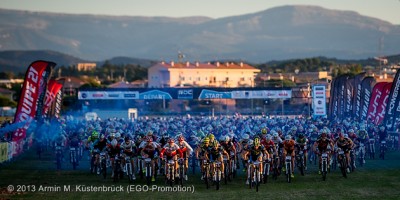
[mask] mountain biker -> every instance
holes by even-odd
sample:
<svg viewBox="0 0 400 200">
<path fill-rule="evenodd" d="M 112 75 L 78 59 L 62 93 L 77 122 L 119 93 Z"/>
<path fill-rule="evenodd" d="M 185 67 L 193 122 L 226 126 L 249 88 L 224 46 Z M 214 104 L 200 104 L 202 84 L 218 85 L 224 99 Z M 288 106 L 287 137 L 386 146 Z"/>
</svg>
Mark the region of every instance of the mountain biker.
<svg viewBox="0 0 400 200">
<path fill-rule="evenodd" d="M 209 139 L 207 136 L 203 141 L 201 145 L 200 144 L 196 150 L 196 159 L 207 160 L 208 160 L 208 153 L 210 148 L 211 148 L 209 144 Z M 203 169 L 203 162 L 200 162 L 200 169 L 202 173 L 203 174 L 204 174 Z M 201 180 L 203 180 L 204 176 L 202 174 Z"/>
<path fill-rule="evenodd" d="M 240 153 L 242 154 L 248 150 L 249 146 L 249 141 L 250 137 L 248 133 L 244 134 L 242 138 L 239 143 L 239 144 L 241 151 Z M 246 158 L 245 158 L 242 156 L 243 171 L 246 171 L 247 169 L 247 162 Z"/>
<path fill-rule="evenodd" d="M 186 142 L 184 137 L 182 136 L 184 135 L 179 135 L 178 137 L 178 141 L 177 145 L 179 146 L 181 151 L 183 155 L 184 156 L 180 158 L 183 158 L 185 162 L 185 180 L 187 180 L 187 172 L 186 174 L 188 167 L 188 157 L 192 154 L 193 150 L 191 146 Z"/>
<path fill-rule="evenodd" d="M 125 136 L 124 141 L 121 145 L 121 147 L 123 150 L 124 155 L 129 157 L 131 164 L 133 170 L 134 168 L 134 158 L 136 155 L 136 146 L 134 142 L 134 141 L 131 140 L 129 136 Z M 133 180 L 137 179 L 136 178 L 133 172 L 132 175 Z M 126 163 L 125 159 L 122 160 L 123 165 L 127 164 Z"/>
<path fill-rule="evenodd" d="M 319 169 L 318 173 L 321 174 L 322 162 L 322 153 L 327 153 L 328 155 L 327 163 L 330 163 L 330 150 L 334 149 L 333 148 L 333 144 L 332 140 L 327 137 L 327 134 L 325 130 L 323 129 L 318 140 L 314 142 L 313 147 L 313 151 L 317 154 L 319 155 Z M 329 164 L 328 167 L 329 169 Z"/>
<path fill-rule="evenodd" d="M 285 141 L 283 141 L 283 158 L 285 159 L 287 154 L 291 155 L 291 173 L 292 171 L 291 177 L 294 178 L 294 164 L 295 152 L 294 150 L 296 143 L 292 138 L 291 135 L 286 135 L 285 137 Z M 283 168 L 284 171 L 288 169 Z"/>
<path fill-rule="evenodd" d="M 304 161 L 305 161 L 304 164 L 305 170 L 307 170 L 307 148 L 308 140 L 304 135 L 304 134 L 300 132 L 298 135 L 297 140 L 296 138 L 296 143 L 297 151 L 303 151 Z"/>
<path fill-rule="evenodd" d="M 230 156 L 231 153 L 235 156 L 233 157 L 235 161 L 235 163 L 237 162 L 236 153 L 236 148 L 233 142 L 231 141 L 229 136 L 222 136 L 220 144 L 228 154 Z"/>
<path fill-rule="evenodd" d="M 111 161 L 112 170 L 112 174 L 111 177 L 114 178 L 115 162 L 115 157 L 119 155 L 122 151 L 121 147 L 117 140 L 115 139 L 114 139 L 107 145 L 107 149 L 109 157 Z"/>
<path fill-rule="evenodd" d="M 256 137 L 254 140 L 254 145 L 248 148 L 248 150 L 243 153 L 242 156 L 245 159 L 243 160 L 247 160 L 250 162 L 259 161 L 260 163 L 260 172 L 262 172 L 263 166 L 263 162 L 262 164 L 263 159 L 269 160 L 269 155 L 265 148 L 261 145 L 261 141 L 259 137 Z M 249 184 L 250 175 L 250 171 L 247 172 L 248 176 L 246 182 L 246 184 Z"/>
<path fill-rule="evenodd" d="M 207 155 L 210 162 L 213 163 L 216 161 L 219 161 L 221 164 L 221 174 L 223 178 L 224 176 L 224 170 L 223 155 L 227 156 L 229 161 L 229 154 L 219 145 L 218 141 L 214 139 L 212 146 L 212 147 L 208 149 L 208 153 Z M 214 171 L 214 165 L 211 165 L 211 171 Z"/>
<path fill-rule="evenodd" d="M 142 158 L 150 158 L 151 160 L 151 164 L 153 169 L 155 169 L 155 164 L 154 160 L 155 158 L 156 152 L 159 147 L 154 141 L 153 143 L 153 137 L 151 136 L 147 136 L 146 139 L 145 143 L 142 143 L 140 148 L 142 148 L 141 152 Z M 154 182 L 155 180 L 155 170 L 152 170 L 152 180 L 150 181 Z"/>
<path fill-rule="evenodd" d="M 344 152 L 347 160 L 347 167 L 348 165 L 347 171 L 349 174 L 350 170 L 350 151 L 354 146 L 354 144 L 351 139 L 345 137 L 343 133 L 341 132 L 340 131 L 338 140 L 336 142 L 337 147 L 341 148 Z"/>
<path fill-rule="evenodd" d="M 160 158 L 163 159 L 164 159 L 164 152 L 166 156 L 166 161 L 171 160 L 173 160 L 175 163 L 175 173 L 176 171 L 175 177 L 179 177 L 178 170 L 179 166 L 177 160 L 177 153 L 179 153 L 180 158 L 183 158 L 183 154 L 179 146 L 176 144 L 174 139 L 172 138 L 171 137 L 168 141 L 168 142 L 162 149 L 160 153 Z"/>
</svg>

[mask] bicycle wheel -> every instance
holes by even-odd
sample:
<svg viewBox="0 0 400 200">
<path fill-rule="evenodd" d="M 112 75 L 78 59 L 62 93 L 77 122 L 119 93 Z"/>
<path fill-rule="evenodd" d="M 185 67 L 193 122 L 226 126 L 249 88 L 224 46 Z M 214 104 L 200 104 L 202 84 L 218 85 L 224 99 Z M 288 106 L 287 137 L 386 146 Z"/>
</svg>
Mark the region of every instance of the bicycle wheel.
<svg viewBox="0 0 400 200">
<path fill-rule="evenodd" d="M 304 166 L 304 159 L 302 158 L 301 157 L 299 161 L 300 163 L 299 169 L 302 176 L 304 176 L 305 167 Z"/>
<path fill-rule="evenodd" d="M 346 171 L 347 167 L 346 160 L 342 158 L 341 160 L 341 164 L 340 164 L 341 166 L 341 170 L 343 177 L 347 178 L 347 172 Z"/>
<path fill-rule="evenodd" d="M 291 169 L 291 165 L 290 164 L 286 164 L 286 170 L 287 182 L 290 183 L 291 183 L 291 172 L 292 174 Z"/>
<path fill-rule="evenodd" d="M 216 190 L 219 190 L 220 186 L 221 178 L 221 173 L 222 173 L 220 168 L 218 168 L 215 173 L 217 174 L 215 174 L 216 178 L 216 182 L 215 180 L 216 184 Z"/>
<path fill-rule="evenodd" d="M 106 162 L 104 159 L 101 164 L 102 174 L 104 179 L 106 179 L 107 168 L 106 167 Z"/>
<path fill-rule="evenodd" d="M 259 167 L 256 167 L 255 172 L 254 176 L 255 174 L 255 182 L 256 192 L 260 191 L 259 190 L 260 180 L 260 174 Z"/>
<path fill-rule="evenodd" d="M 322 162 L 322 178 L 324 182 L 326 180 L 326 176 L 327 172 L 326 171 L 327 167 L 327 163 L 325 162 L 326 161 Z"/>
<path fill-rule="evenodd" d="M 146 183 L 149 187 L 151 183 L 151 179 L 152 175 L 151 168 L 150 164 L 146 164 Z"/>
</svg>

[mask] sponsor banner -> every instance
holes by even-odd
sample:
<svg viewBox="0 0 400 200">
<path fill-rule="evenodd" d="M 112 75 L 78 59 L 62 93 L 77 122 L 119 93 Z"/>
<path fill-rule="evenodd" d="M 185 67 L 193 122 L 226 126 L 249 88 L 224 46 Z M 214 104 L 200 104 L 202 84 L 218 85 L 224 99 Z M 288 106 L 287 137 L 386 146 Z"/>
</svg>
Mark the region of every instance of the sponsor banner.
<svg viewBox="0 0 400 200">
<path fill-rule="evenodd" d="M 178 89 L 178 93 L 177 98 L 180 99 L 193 99 L 193 89 Z"/>
<path fill-rule="evenodd" d="M 312 94 L 313 116 L 315 117 L 320 116 L 324 116 L 327 114 L 326 111 L 326 86 L 324 85 L 313 85 L 312 88 Z"/>
<path fill-rule="evenodd" d="M 199 99 L 231 99 L 232 97 L 232 93 L 230 92 L 219 92 L 211 90 L 205 89 L 203 89 L 200 94 L 199 97 Z"/>
<path fill-rule="evenodd" d="M 373 88 L 369 103 L 367 115 L 367 120 L 370 121 L 375 121 L 380 101 L 383 93 L 384 87 L 387 83 L 388 82 L 380 82 L 376 84 L 375 85 Z"/>
<path fill-rule="evenodd" d="M 359 120 L 362 121 L 366 120 L 367 118 L 368 108 L 371 95 L 372 91 L 372 85 L 373 85 L 375 81 L 373 77 L 365 77 L 362 82 L 361 97 L 361 105 L 360 112 L 359 116 L 360 116 Z"/>
<path fill-rule="evenodd" d="M 400 116 L 395 117 L 396 111 L 396 105 L 398 104 L 400 97 L 399 93 L 400 87 L 400 69 L 398 69 L 394 79 L 393 80 L 392 87 L 389 96 L 385 114 L 384 122 L 387 129 L 389 131 L 393 130 L 395 127 L 394 128 L 395 119 Z"/>
<path fill-rule="evenodd" d="M 171 95 L 169 93 L 158 90 L 150 90 L 152 91 L 143 92 L 145 93 L 140 93 L 139 98 L 140 99 L 172 99 Z"/>
<path fill-rule="evenodd" d="M 81 100 L 103 100 L 122 99 L 139 99 L 139 92 L 137 91 L 78 91 L 78 99 Z"/>
<path fill-rule="evenodd" d="M 353 105 L 353 111 L 352 116 L 353 116 L 357 119 L 359 119 L 361 103 L 361 96 L 362 84 L 361 86 L 362 81 L 365 76 L 366 73 L 364 72 L 359 74 L 354 77 L 354 88 Z"/>
<path fill-rule="evenodd" d="M 51 115 L 57 117 L 55 118 L 60 118 L 60 116 L 62 105 L 62 100 L 63 94 L 62 90 L 59 90 L 57 94 L 56 99 L 55 105 L 53 110 L 54 114 L 53 112 Z"/>
<path fill-rule="evenodd" d="M 336 90 L 337 88 L 338 96 L 338 105 L 337 116 L 340 120 L 341 119 L 344 117 L 345 111 L 345 98 L 346 92 L 345 94 L 346 88 L 346 84 L 348 77 L 349 79 L 348 75 L 343 75 L 338 78 L 338 84 Z"/>
<path fill-rule="evenodd" d="M 270 99 L 287 98 L 291 98 L 292 96 L 292 90 L 242 90 L 240 91 L 232 91 L 231 93 L 232 99 Z"/>
<path fill-rule="evenodd" d="M 344 116 L 347 117 L 351 117 L 352 115 L 353 105 L 354 87 L 354 78 L 349 78 L 346 82 L 345 86 L 345 90 L 344 107 Z"/>
<path fill-rule="evenodd" d="M 29 126 L 29 122 L 35 117 L 37 113 L 37 109 L 43 109 L 39 105 L 40 97 L 42 96 L 44 97 L 45 92 L 45 87 L 48 82 L 44 83 L 43 77 L 46 77 L 45 71 L 49 68 L 55 66 L 55 63 L 43 61 L 35 61 L 29 66 L 25 76 L 25 80 L 21 92 L 21 94 L 14 120 L 14 123 L 27 122 L 22 128 L 17 129 L 13 134 L 13 141 L 20 141 L 26 137 L 26 131 Z"/>
<path fill-rule="evenodd" d="M 336 111 L 335 104 L 337 104 L 337 91 L 336 93 L 337 78 L 336 78 L 332 80 L 331 85 L 330 95 L 329 106 L 329 113 L 330 119 L 334 119 L 336 116 Z"/>
<path fill-rule="evenodd" d="M 43 112 L 44 113 L 46 114 L 48 111 L 48 110 L 52 104 L 55 100 L 58 93 L 62 87 L 62 84 L 61 84 L 54 80 L 50 80 L 48 84 L 47 91 L 46 89 L 46 94 L 44 103 Z"/>
<path fill-rule="evenodd" d="M 385 114 L 387 103 L 389 98 L 390 90 L 391 92 L 392 83 L 387 83 L 384 87 L 383 89 L 382 96 L 379 101 L 378 106 L 377 114 L 375 117 L 375 122 L 374 120 L 375 125 L 380 125 L 382 122 L 385 116 Z"/>
</svg>

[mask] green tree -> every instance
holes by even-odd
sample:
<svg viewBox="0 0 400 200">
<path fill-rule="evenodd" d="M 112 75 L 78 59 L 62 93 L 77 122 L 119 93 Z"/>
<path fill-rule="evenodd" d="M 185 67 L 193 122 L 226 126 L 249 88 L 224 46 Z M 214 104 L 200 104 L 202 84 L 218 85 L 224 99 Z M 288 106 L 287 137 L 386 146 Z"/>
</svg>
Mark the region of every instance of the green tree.
<svg viewBox="0 0 400 200">
<path fill-rule="evenodd" d="M 7 97 L 2 95 L 0 95 L 0 107 L 10 106 L 11 107 L 16 107 L 17 105 L 17 103 L 16 102 L 11 100 Z"/>
</svg>

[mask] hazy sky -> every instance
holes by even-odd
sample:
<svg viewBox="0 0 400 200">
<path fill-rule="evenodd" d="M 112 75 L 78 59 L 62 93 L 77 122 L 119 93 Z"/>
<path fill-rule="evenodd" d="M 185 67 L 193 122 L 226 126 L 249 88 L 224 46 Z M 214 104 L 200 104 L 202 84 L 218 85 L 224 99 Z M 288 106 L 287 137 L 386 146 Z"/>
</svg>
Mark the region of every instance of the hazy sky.
<svg viewBox="0 0 400 200">
<path fill-rule="evenodd" d="M 174 17 L 197 16 L 206 16 L 216 18 L 252 13 L 265 10 L 272 7 L 287 5 L 318 5 L 329 9 L 348 10 L 352 10 L 364 15 L 374 17 L 391 22 L 391 23 L 400 25 L 400 0 L 0 0 L 0 8 L 24 10 L 37 11 L 44 11 L 64 13 L 118 15 L 141 16 L 165 16 Z"/>
</svg>

